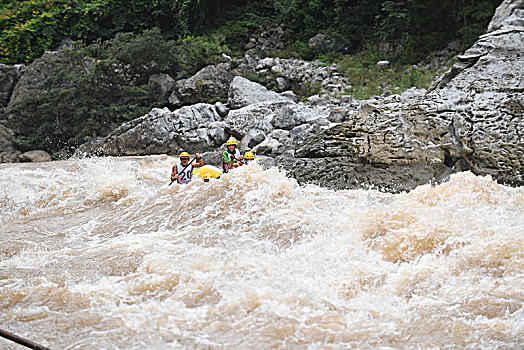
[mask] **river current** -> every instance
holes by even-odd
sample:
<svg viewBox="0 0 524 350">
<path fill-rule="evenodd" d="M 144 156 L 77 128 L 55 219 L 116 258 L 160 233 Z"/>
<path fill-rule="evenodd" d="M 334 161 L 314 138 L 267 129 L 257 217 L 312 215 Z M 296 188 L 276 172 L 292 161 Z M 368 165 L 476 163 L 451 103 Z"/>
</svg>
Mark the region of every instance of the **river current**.
<svg viewBox="0 0 524 350">
<path fill-rule="evenodd" d="M 255 164 L 240 168 L 207 184 L 196 180 L 188 185 L 167 185 L 175 158 L 166 156 L 96 158 L 45 163 L 0 165 L 0 328 L 54 349 L 443 349 L 513 349 L 524 348 L 524 189 L 503 186 L 488 178 L 466 173 L 456 174 L 439 186 L 423 185 L 407 193 L 393 194 L 372 190 L 335 191 L 313 186 L 302 186 L 275 168 L 264 170 Z M 18 345 L 0 338 L 0 349 L 22 349 Z"/>
</svg>

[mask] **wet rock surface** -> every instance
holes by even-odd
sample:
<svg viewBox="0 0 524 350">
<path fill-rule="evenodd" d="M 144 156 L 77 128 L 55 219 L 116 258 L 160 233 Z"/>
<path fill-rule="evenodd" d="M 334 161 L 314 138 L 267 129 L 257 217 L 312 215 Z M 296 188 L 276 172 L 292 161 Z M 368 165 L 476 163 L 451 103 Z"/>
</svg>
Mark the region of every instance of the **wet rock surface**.
<svg viewBox="0 0 524 350">
<path fill-rule="evenodd" d="M 343 123 L 321 133 L 309 140 L 295 152 L 296 159 L 289 166 L 289 172 L 302 182 L 315 182 L 335 188 L 348 188 L 376 186 L 395 191 L 407 190 L 424 183 L 444 180 L 451 172 L 468 170 L 480 175 L 490 175 L 500 182 L 516 185 L 524 185 L 524 58 L 524 27 L 515 25 L 515 21 L 506 27 L 500 17 L 497 21 L 503 26 L 482 36 L 476 44 L 459 57 L 459 62 L 433 83 L 427 95 L 402 102 L 396 95 L 381 101 L 371 102 Z M 522 10 L 522 3 L 517 7 L 513 7 L 511 14 Z M 500 6 L 507 8 L 511 1 L 506 1 Z"/>
<path fill-rule="evenodd" d="M 22 162 L 46 162 L 51 161 L 51 156 L 46 151 L 40 150 L 32 150 L 23 153 L 19 156 L 19 160 Z"/>
<path fill-rule="evenodd" d="M 11 142 L 11 137 L 13 137 L 13 132 L 4 125 L 0 123 L 0 163 L 4 163 L 17 162 L 19 155 L 22 153 L 16 149 L 12 141 Z"/>
<path fill-rule="evenodd" d="M 3 108 L 7 107 L 11 97 L 13 90 L 20 78 L 23 74 L 25 67 L 22 65 L 9 66 L 4 64 L 0 64 L 0 107 Z"/>
<path fill-rule="evenodd" d="M 110 134 L 96 147 L 86 150 L 88 155 L 92 154 L 111 155 L 139 155 L 171 153 L 186 149 L 197 149 L 201 152 L 213 150 L 224 142 L 227 136 L 224 132 L 224 125 L 215 105 L 199 103 L 191 106 L 183 107 L 173 112 L 166 108 L 162 109 L 154 109 L 146 115 L 121 125 Z"/>
<path fill-rule="evenodd" d="M 202 69 L 193 76 L 187 79 L 183 79 L 176 81 L 174 89 L 169 98 L 169 102 L 175 107 L 202 102 L 212 99 L 227 99 L 229 86 L 233 78 L 230 61 L 214 65 L 208 66 Z"/>
</svg>

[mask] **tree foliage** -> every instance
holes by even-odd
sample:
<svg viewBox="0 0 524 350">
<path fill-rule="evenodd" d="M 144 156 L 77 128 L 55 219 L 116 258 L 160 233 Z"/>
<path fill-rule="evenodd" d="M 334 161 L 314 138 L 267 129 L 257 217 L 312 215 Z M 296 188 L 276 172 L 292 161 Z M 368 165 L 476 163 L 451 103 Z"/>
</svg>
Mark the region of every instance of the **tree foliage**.
<svg viewBox="0 0 524 350">
<path fill-rule="evenodd" d="M 157 27 L 161 28 L 168 38 L 175 39 L 186 35 L 198 33 L 208 22 L 208 18 L 212 9 L 210 0 L 130 0 L 126 1 L 112 0 L 24 0 L 20 1 L 5 1 L 0 4 L 0 63 L 12 64 L 17 63 L 28 63 L 37 58 L 45 51 L 55 48 L 63 38 L 67 38 L 84 41 L 88 44 L 97 40 L 105 40 L 115 37 L 118 33 L 127 32 L 139 33 L 145 30 Z"/>
<path fill-rule="evenodd" d="M 376 41 L 388 44 L 391 49 L 409 48 L 418 58 L 452 40 L 461 39 L 467 46 L 483 31 L 500 0 L 462 0 L 458 1 L 416 0 L 272 0 L 265 1 L 245 0 L 127 0 L 23 0 L 19 1 L 3 1 L 0 5 L 0 63 L 28 63 L 37 58 L 46 50 L 54 49 L 63 38 L 81 40 L 88 44 L 98 40 L 104 41 L 124 32 L 140 33 L 144 30 L 158 27 L 167 39 L 178 40 L 187 37 L 199 37 L 211 31 L 218 32 L 233 51 L 237 51 L 254 29 L 267 22 L 282 22 L 286 24 L 292 41 L 305 41 L 319 32 L 325 32 L 342 41 L 349 51 L 355 52 Z"/>
</svg>

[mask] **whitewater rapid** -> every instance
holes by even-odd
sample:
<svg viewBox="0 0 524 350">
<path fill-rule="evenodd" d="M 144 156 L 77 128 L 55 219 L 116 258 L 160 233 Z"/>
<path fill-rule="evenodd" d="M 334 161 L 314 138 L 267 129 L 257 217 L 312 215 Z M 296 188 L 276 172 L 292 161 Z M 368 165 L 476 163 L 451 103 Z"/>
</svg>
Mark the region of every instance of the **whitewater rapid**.
<svg viewBox="0 0 524 350">
<path fill-rule="evenodd" d="M 421 186 L 408 193 L 392 194 L 371 190 L 334 191 L 314 186 L 302 186 L 275 168 L 264 170 L 255 164 L 243 167 L 209 183 L 194 181 L 187 186 L 167 184 L 175 158 L 163 156 L 119 158 L 96 158 L 45 163 L 0 165 L 0 328 L 54 349 L 345 349 L 349 348 L 416 349 L 464 348 L 469 349 L 511 349 L 524 348 L 524 188 L 505 187 L 488 178 L 466 173 L 455 174 L 444 184 Z M 0 349 L 21 349 L 13 343 L 0 338 Z"/>
</svg>

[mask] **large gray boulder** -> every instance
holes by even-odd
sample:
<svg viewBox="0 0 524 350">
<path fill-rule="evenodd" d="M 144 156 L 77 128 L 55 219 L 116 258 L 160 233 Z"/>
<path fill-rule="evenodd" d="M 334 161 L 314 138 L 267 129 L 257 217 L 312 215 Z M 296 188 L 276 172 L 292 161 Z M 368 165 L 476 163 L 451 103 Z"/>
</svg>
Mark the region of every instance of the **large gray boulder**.
<svg viewBox="0 0 524 350">
<path fill-rule="evenodd" d="M 154 109 L 146 115 L 121 125 L 110 134 L 95 148 L 84 147 L 90 150 L 90 154 L 115 155 L 141 155 L 171 153 L 178 153 L 182 150 L 204 152 L 214 150 L 225 142 L 229 135 L 224 132 L 224 125 L 215 105 L 199 103 L 191 106 L 183 107 L 173 112 L 166 108 L 162 109 Z"/>
<path fill-rule="evenodd" d="M 16 84 L 20 78 L 23 70 L 23 66 L 8 66 L 4 64 L 0 64 L 0 107 L 7 107 L 13 90 Z"/>
<path fill-rule="evenodd" d="M 94 67 L 94 61 L 85 58 L 80 65 L 73 65 L 68 63 L 71 62 L 71 53 L 66 50 L 61 51 L 45 52 L 42 57 L 34 61 L 25 71 L 13 90 L 8 106 L 9 109 L 15 104 L 19 102 L 24 98 L 32 94 L 38 94 L 44 89 L 42 86 L 46 79 L 54 74 L 53 71 L 58 67 L 69 69 L 71 71 L 77 71 L 81 73 L 87 73 Z M 66 89 L 73 86 L 74 81 L 69 81 L 60 86 L 56 85 L 52 87 L 55 90 Z"/>
<path fill-rule="evenodd" d="M 231 71 L 231 62 L 224 62 L 219 64 L 208 66 L 202 69 L 193 76 L 187 79 L 178 80 L 175 85 L 175 89 L 169 98 L 169 102 L 174 106 L 178 106 L 197 103 L 219 98 L 223 99 L 227 99 L 229 86 L 233 78 Z"/>
<path fill-rule="evenodd" d="M 273 128 L 271 121 L 275 115 L 280 112 L 283 108 L 292 106 L 294 103 L 287 101 L 267 101 L 258 103 L 251 104 L 239 109 L 234 109 L 229 112 L 225 119 L 226 127 L 226 131 L 239 140 L 254 130 L 267 135 Z"/>
<path fill-rule="evenodd" d="M 496 18 L 498 24 L 489 25 L 495 29 L 480 37 L 473 47 L 459 57 L 459 62 L 434 82 L 426 95 L 405 101 L 396 96 L 370 103 L 343 123 L 329 129 L 309 140 L 295 152 L 296 159 L 289 167 L 292 174 L 302 181 L 319 183 L 334 188 L 352 188 L 371 185 L 390 189 L 394 191 L 407 190 L 421 184 L 445 179 L 451 172 L 468 170 L 480 175 L 490 175 L 500 182 L 517 185 L 524 185 L 524 61 L 521 56 L 524 51 L 524 27 L 517 21 L 510 21 L 508 26 L 503 18 Z M 508 12 L 512 16 L 523 9 L 522 1 L 505 0 L 500 8 L 514 8 Z"/>
<path fill-rule="evenodd" d="M 253 82 L 245 78 L 239 76 L 235 76 L 229 88 L 228 101 L 230 108 L 235 109 L 241 108 L 256 103 L 269 101 L 276 102 L 280 101 L 285 102 L 293 102 L 290 98 L 282 95 L 273 91 L 269 91 L 263 86 L 255 82 Z"/>
<path fill-rule="evenodd" d="M 19 156 L 19 160 L 22 162 L 46 162 L 51 161 L 51 156 L 46 151 L 40 150 L 31 150 L 33 151 L 28 151 L 23 153 Z"/>
<path fill-rule="evenodd" d="M 405 110 L 401 104 L 392 99 L 388 103 L 369 105 L 358 113 L 351 116 L 349 121 L 337 125 L 307 140 L 304 145 L 295 152 L 295 162 L 291 165 L 290 172 L 301 181 L 317 183 L 331 188 L 354 188 L 369 185 L 375 185 L 395 190 L 409 189 L 413 184 L 427 183 L 441 174 L 445 176 L 449 174 L 448 168 L 445 164 L 446 152 L 439 147 L 431 147 L 421 142 L 417 136 L 425 132 L 425 128 L 433 128 L 446 136 L 449 132 L 449 125 L 436 120 L 424 121 L 424 116 L 414 111 Z M 450 147 L 452 140 L 447 140 Z"/>
<path fill-rule="evenodd" d="M 321 109 L 316 109 L 303 104 L 299 104 L 289 101 L 268 101 L 248 105 L 243 108 L 231 110 L 225 119 L 226 127 L 226 131 L 239 140 L 243 139 L 247 135 L 251 142 L 256 140 L 260 142 L 265 138 L 260 136 L 261 134 L 266 135 L 275 129 L 281 129 L 290 130 L 300 125 L 314 122 L 328 117 L 329 112 Z M 250 147 L 254 147 L 257 143 L 251 143 Z M 250 135 L 256 135 L 255 137 Z"/>
<path fill-rule="evenodd" d="M 160 74 L 155 74 L 151 75 L 148 81 L 148 84 L 151 85 L 157 84 L 159 87 L 159 94 L 158 99 L 163 100 L 167 99 L 172 93 L 175 85 L 175 80 L 168 74 L 162 73 L 158 73 Z"/>
<path fill-rule="evenodd" d="M 523 6 L 522 1 L 514 1 L 503 1 L 501 5 L 497 8 L 495 13 L 488 27 L 487 32 L 492 32 L 499 29 L 503 27 L 508 27 L 512 26 L 519 27 L 524 27 L 524 10 Z"/>
<path fill-rule="evenodd" d="M 285 152 L 294 148 L 293 140 L 289 136 L 289 131 L 280 129 L 276 129 L 271 132 L 263 142 L 256 146 L 253 150 L 257 155 L 263 155 L 270 156 L 274 158 Z"/>
<path fill-rule="evenodd" d="M 13 137 L 13 132 L 2 124 L 0 122 L 0 163 L 19 162 L 19 156 L 21 152 L 17 150 L 11 140 L 12 135 Z"/>
</svg>

